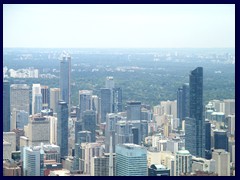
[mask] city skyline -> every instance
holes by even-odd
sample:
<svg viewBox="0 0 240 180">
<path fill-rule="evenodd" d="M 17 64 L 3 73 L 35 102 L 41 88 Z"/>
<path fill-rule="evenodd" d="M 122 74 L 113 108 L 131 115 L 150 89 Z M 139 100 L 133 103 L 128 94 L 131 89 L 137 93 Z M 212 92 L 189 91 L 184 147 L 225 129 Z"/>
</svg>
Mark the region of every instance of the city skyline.
<svg viewBox="0 0 240 180">
<path fill-rule="evenodd" d="M 178 4 L 171 5 L 167 4 L 147 5 L 140 4 L 130 5 L 123 4 L 119 5 L 92 5 L 88 4 L 74 5 L 48 5 L 44 4 L 38 5 L 15 5 L 3 4 L 3 47 L 21 47 L 44 48 L 190 48 L 235 48 L 235 4 L 225 4 Z"/>
</svg>

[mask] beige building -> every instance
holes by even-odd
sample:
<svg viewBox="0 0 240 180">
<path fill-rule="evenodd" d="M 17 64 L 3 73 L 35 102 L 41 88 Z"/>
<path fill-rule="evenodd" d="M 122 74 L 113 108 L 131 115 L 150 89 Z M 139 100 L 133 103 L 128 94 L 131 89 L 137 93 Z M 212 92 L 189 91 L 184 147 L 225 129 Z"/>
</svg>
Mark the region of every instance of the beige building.
<svg viewBox="0 0 240 180">
<path fill-rule="evenodd" d="M 54 109 L 53 110 L 53 113 L 57 113 L 58 102 L 60 98 L 60 88 L 50 88 L 50 108 Z"/>
<path fill-rule="evenodd" d="M 212 154 L 212 159 L 216 161 L 216 166 L 215 171 L 218 175 L 219 176 L 230 176 L 230 153 L 225 151 L 226 150 L 218 149 L 216 150 L 214 150 Z"/>
</svg>

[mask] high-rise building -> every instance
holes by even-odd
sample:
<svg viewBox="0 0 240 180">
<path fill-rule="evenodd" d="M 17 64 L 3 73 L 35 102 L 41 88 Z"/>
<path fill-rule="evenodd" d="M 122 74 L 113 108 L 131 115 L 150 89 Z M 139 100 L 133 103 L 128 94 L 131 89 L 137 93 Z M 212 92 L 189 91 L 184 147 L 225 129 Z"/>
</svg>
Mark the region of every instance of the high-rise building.
<svg viewBox="0 0 240 180">
<path fill-rule="evenodd" d="M 205 120 L 205 158 L 207 159 L 211 159 L 211 123 L 207 120 Z"/>
<path fill-rule="evenodd" d="M 70 90 L 71 82 L 71 59 L 70 55 L 65 52 L 63 52 L 61 56 L 60 65 L 60 88 L 61 94 L 60 99 L 67 103 L 67 104 L 70 110 L 70 105 L 71 89 Z"/>
<path fill-rule="evenodd" d="M 49 120 L 50 126 L 50 144 L 57 144 L 57 117 L 51 116 L 44 116 Z"/>
<path fill-rule="evenodd" d="M 23 110 L 28 113 L 31 111 L 29 111 L 30 105 L 30 95 L 29 86 L 25 84 L 12 84 L 10 87 L 10 96 L 11 112 L 12 112 L 14 108 L 17 110 Z"/>
<path fill-rule="evenodd" d="M 41 114 L 35 114 L 30 116 L 29 117 L 28 129 L 27 136 L 29 139 L 29 145 L 32 146 L 37 146 L 41 144 L 42 143 L 46 143 L 44 144 L 50 143 L 50 125 L 49 121 L 46 117 L 42 117 Z"/>
<path fill-rule="evenodd" d="M 192 156 L 189 152 L 188 150 L 182 150 L 178 151 L 175 155 L 175 176 L 179 176 L 183 174 L 190 173 L 192 170 Z"/>
<path fill-rule="evenodd" d="M 23 150 L 22 155 L 23 153 L 23 172 L 24 176 L 44 176 L 44 152 L 41 148 L 37 147 L 38 148 L 32 147 L 24 147 Z"/>
<path fill-rule="evenodd" d="M 3 132 L 9 132 L 10 130 L 10 83 L 7 81 L 3 81 Z"/>
<path fill-rule="evenodd" d="M 94 142 L 96 141 L 96 115 L 95 111 L 90 110 L 88 111 L 84 111 L 83 114 L 83 129 L 86 131 L 90 131 L 91 133 L 91 141 Z"/>
<path fill-rule="evenodd" d="M 133 143 L 133 137 L 132 128 L 132 124 L 130 122 L 126 121 L 118 121 L 116 124 L 115 141 L 116 146 L 118 144 Z"/>
<path fill-rule="evenodd" d="M 11 144 L 11 147 L 10 152 L 15 151 L 16 151 L 16 133 L 14 132 L 3 132 L 3 140 Z"/>
<path fill-rule="evenodd" d="M 212 159 L 215 160 L 216 164 L 215 172 L 219 175 L 217 176 L 230 176 L 230 153 L 225 151 L 226 150 L 221 149 L 217 149 L 212 152 Z"/>
<path fill-rule="evenodd" d="M 204 157 L 205 143 L 204 128 L 203 107 L 203 69 L 202 67 L 198 67 L 192 71 L 191 72 L 189 79 L 190 79 L 190 83 L 189 90 L 190 88 L 189 101 L 190 104 L 189 109 L 189 116 L 190 117 L 186 118 L 185 125 L 185 141 L 186 149 L 193 155 L 199 157 Z"/>
<path fill-rule="evenodd" d="M 109 153 L 105 153 L 104 156 L 96 157 L 92 157 L 91 160 L 91 176 L 109 176 L 109 157 L 110 157 Z M 115 157 L 116 159 L 116 157 L 114 152 L 113 158 L 113 162 L 114 166 L 113 167 L 113 176 L 117 175 L 116 174 Z"/>
<path fill-rule="evenodd" d="M 61 101 L 60 100 L 58 104 L 57 121 L 57 145 L 60 146 L 60 150 L 61 158 L 65 158 L 63 157 L 68 156 L 68 106 L 66 102 Z"/>
<path fill-rule="evenodd" d="M 10 161 L 3 161 L 3 176 L 19 176 L 23 175 L 21 173 L 21 169 L 17 164 L 16 162 Z"/>
<path fill-rule="evenodd" d="M 108 76 L 107 78 L 106 76 L 105 84 L 105 88 L 109 89 L 113 89 L 114 87 L 115 82 L 114 84 L 114 78 L 112 76 Z"/>
<path fill-rule="evenodd" d="M 57 111 L 58 104 L 60 97 L 60 88 L 50 88 L 50 108 L 53 109 L 53 113 L 56 113 Z"/>
<path fill-rule="evenodd" d="M 182 123 L 182 120 L 186 120 L 184 119 L 189 116 L 189 84 L 187 83 L 185 83 L 182 87 L 178 88 L 177 93 L 177 118 L 181 119 L 180 120 L 180 127 Z"/>
<path fill-rule="evenodd" d="M 113 88 L 113 112 L 116 113 L 121 112 L 123 111 L 122 98 L 122 88 L 118 87 L 119 88 Z"/>
<path fill-rule="evenodd" d="M 131 101 L 127 102 L 127 120 L 141 120 L 141 102 L 137 101 Z"/>
<path fill-rule="evenodd" d="M 40 84 L 33 84 L 32 89 L 32 113 L 33 115 L 39 113 L 41 113 L 42 107 L 42 99 L 41 88 Z"/>
<path fill-rule="evenodd" d="M 225 149 L 223 150 L 228 151 L 228 141 L 227 132 L 223 130 L 214 130 L 214 149 Z"/>
<path fill-rule="evenodd" d="M 224 105 L 224 110 L 225 116 L 232 115 L 230 114 L 235 114 L 235 99 L 225 99 L 224 101 L 223 99 Z"/>
<path fill-rule="evenodd" d="M 82 119 L 83 115 L 84 112 L 88 110 L 91 110 L 92 108 L 92 103 L 91 105 L 92 99 L 92 91 L 90 90 L 80 90 L 79 93 L 79 99 L 80 115 L 80 119 Z"/>
<path fill-rule="evenodd" d="M 42 109 L 48 109 L 50 106 L 50 92 L 48 86 L 41 86 L 42 101 Z"/>
<path fill-rule="evenodd" d="M 102 87 L 100 91 L 101 95 L 101 123 L 106 122 L 106 114 L 108 113 L 112 113 L 112 107 L 111 98 L 112 100 L 111 96 L 112 92 L 111 94 L 111 89 L 103 88 Z"/>
<path fill-rule="evenodd" d="M 230 135 L 235 136 L 235 114 L 231 115 L 228 115 L 227 117 L 228 127 L 228 131 Z"/>
<path fill-rule="evenodd" d="M 147 150 L 143 147 L 139 145 L 131 144 L 119 144 L 121 145 L 116 145 L 116 175 L 119 176 L 147 176 L 148 172 L 147 165 Z"/>
<path fill-rule="evenodd" d="M 78 141 L 78 132 L 82 131 L 83 129 L 83 124 L 82 120 L 76 120 L 75 123 L 75 128 L 74 126 L 75 130 L 75 143 L 79 142 Z"/>
<path fill-rule="evenodd" d="M 97 124 L 100 124 L 100 101 L 98 96 L 94 95 L 92 95 L 92 99 L 91 102 L 92 106 L 92 110 L 96 112 L 96 118 Z"/>
<path fill-rule="evenodd" d="M 29 114 L 26 112 L 22 110 L 18 110 L 14 109 L 12 112 L 12 122 L 11 120 L 12 124 L 11 122 L 12 129 L 24 129 L 24 125 L 25 127 L 28 123 Z"/>
</svg>

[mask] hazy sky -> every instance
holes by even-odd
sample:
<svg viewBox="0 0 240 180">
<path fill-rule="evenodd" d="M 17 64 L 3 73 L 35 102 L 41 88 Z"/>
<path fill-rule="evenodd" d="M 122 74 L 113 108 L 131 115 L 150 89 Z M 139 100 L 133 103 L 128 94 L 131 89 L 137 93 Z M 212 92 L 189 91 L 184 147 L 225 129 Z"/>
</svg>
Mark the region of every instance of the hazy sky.
<svg viewBox="0 0 240 180">
<path fill-rule="evenodd" d="M 3 7 L 3 47 L 38 47 L 47 48 L 51 47 L 62 48 L 155 48 L 190 48 L 235 47 L 235 5 L 228 4 L 218 5 L 212 5 L 208 4 L 204 5 L 136 5 L 92 5 L 88 4 L 82 5 L 54 5 L 49 4 L 45 5 L 11 5 L 5 4 Z"/>
</svg>

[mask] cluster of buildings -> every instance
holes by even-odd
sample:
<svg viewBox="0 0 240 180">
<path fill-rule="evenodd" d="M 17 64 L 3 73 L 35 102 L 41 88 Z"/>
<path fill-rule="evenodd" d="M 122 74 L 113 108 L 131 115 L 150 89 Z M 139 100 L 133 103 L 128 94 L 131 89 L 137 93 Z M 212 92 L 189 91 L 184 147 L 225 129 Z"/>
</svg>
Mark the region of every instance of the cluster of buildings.
<svg viewBox="0 0 240 180">
<path fill-rule="evenodd" d="M 161 101 L 159 105 L 152 108 L 137 101 L 128 101 L 124 107 L 122 100 L 122 88 L 115 86 L 113 77 L 106 77 L 105 87 L 101 88 L 98 95 L 94 94 L 92 90 L 79 90 L 79 104 L 74 106 L 71 103 L 71 91 L 70 87 L 71 75 L 71 58 L 67 53 L 63 53 L 60 60 L 60 72 L 59 87 L 53 88 L 38 84 L 29 85 L 25 84 L 11 84 L 7 81 L 3 81 L 3 174 L 15 176 L 198 176 L 202 175 L 217 176 L 229 176 L 235 174 L 235 100 L 212 100 L 204 107 L 203 102 L 203 68 L 199 67 L 191 71 L 189 81 L 177 90 L 177 101 Z"/>
</svg>

